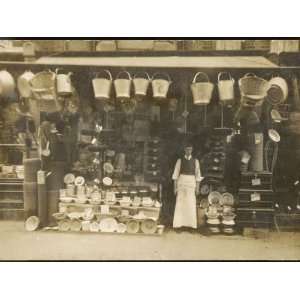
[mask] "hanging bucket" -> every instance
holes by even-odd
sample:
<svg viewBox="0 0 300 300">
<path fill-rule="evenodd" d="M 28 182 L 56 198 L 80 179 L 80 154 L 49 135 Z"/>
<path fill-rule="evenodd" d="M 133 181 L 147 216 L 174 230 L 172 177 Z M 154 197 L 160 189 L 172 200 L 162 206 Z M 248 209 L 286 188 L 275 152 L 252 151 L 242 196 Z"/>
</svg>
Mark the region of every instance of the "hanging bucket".
<svg viewBox="0 0 300 300">
<path fill-rule="evenodd" d="M 239 85 L 240 91 L 242 96 L 245 96 L 254 100 L 261 100 L 265 98 L 267 94 L 267 92 L 270 86 L 269 82 L 263 79 L 264 78 L 257 77 L 255 74 L 249 73 L 239 80 Z"/>
<path fill-rule="evenodd" d="M 131 80 L 132 82 L 131 76 L 127 71 L 123 71 L 119 73 L 114 81 L 114 84 L 116 93 L 116 97 L 119 98 L 126 99 L 130 98 Z M 121 73 L 122 74 L 126 74 L 128 78 L 120 78 Z"/>
<path fill-rule="evenodd" d="M 19 93 L 22 98 L 30 98 L 32 94 L 31 88 L 29 83 L 30 81 L 34 76 L 34 74 L 30 71 L 25 71 L 17 80 L 17 86 Z"/>
<path fill-rule="evenodd" d="M 144 72 L 145 78 L 141 77 L 137 77 L 137 75 L 136 73 L 133 79 L 133 83 L 135 92 L 135 95 L 141 96 L 145 96 L 147 93 L 148 87 L 150 82 L 150 78 L 147 72 Z"/>
<path fill-rule="evenodd" d="M 168 92 L 170 84 L 172 83 L 170 78 L 168 74 L 167 73 L 161 74 L 157 73 L 153 75 L 152 81 L 153 97 L 156 98 L 160 98 L 162 99 L 167 97 Z M 156 78 L 160 75 L 167 77 L 167 81 L 166 79 L 162 79 Z"/>
<path fill-rule="evenodd" d="M 287 83 L 284 78 L 278 77 L 274 77 L 269 81 L 270 87 L 267 93 L 267 99 L 269 103 L 273 105 L 277 105 L 282 103 L 287 99 L 288 93 L 288 87 Z"/>
<path fill-rule="evenodd" d="M 72 88 L 71 77 L 72 73 L 71 72 L 67 74 L 59 74 L 60 69 L 56 69 L 56 84 L 57 94 L 61 96 L 67 96 L 72 94 Z"/>
<path fill-rule="evenodd" d="M 94 91 L 95 98 L 98 100 L 107 100 L 110 98 L 112 82 L 112 77 L 111 73 L 107 70 L 102 70 L 102 73 L 104 73 L 109 77 L 107 78 L 103 77 L 99 77 L 100 72 L 96 75 L 98 76 L 92 80 L 93 87 Z"/>
<path fill-rule="evenodd" d="M 7 71 L 6 70 L 2 70 L 1 72 L 0 70 L 0 95 L 5 97 L 13 95 L 15 87 L 15 83 L 14 79 L 11 74 Z"/>
<path fill-rule="evenodd" d="M 224 72 L 222 72 L 218 74 L 218 85 L 219 99 L 225 103 L 234 99 L 234 86 L 235 80 L 231 77 L 230 73 Z M 221 79 L 222 75 L 225 75 L 228 74 L 229 79 Z"/>
<path fill-rule="evenodd" d="M 214 86 L 209 80 L 209 78 L 206 73 L 201 72 L 199 72 L 195 74 L 191 87 L 193 97 L 193 101 L 195 105 L 207 105 L 210 103 Z M 197 80 L 199 76 L 203 77 L 205 81 L 201 82 L 197 82 Z"/>
</svg>

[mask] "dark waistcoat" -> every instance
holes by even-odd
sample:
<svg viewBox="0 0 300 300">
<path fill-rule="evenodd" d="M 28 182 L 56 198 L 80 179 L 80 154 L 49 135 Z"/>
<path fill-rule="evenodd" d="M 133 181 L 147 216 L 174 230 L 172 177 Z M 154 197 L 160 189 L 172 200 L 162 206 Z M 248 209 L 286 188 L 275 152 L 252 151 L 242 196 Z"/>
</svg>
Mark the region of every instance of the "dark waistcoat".
<svg viewBox="0 0 300 300">
<path fill-rule="evenodd" d="M 195 175 L 195 159 L 193 157 L 189 160 L 188 160 L 184 157 L 182 158 L 181 159 L 181 163 L 180 174 L 187 175 Z"/>
</svg>

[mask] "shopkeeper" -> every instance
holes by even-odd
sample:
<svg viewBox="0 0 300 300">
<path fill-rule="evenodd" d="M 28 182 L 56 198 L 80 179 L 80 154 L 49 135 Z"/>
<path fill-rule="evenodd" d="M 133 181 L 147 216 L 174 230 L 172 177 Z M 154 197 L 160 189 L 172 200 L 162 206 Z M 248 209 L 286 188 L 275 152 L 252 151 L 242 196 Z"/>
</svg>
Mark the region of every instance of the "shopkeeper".
<svg viewBox="0 0 300 300">
<path fill-rule="evenodd" d="M 173 174 L 172 178 L 174 182 L 174 192 L 176 196 L 176 202 L 173 223 L 174 228 L 186 227 L 193 228 L 197 228 L 197 217 L 196 202 L 196 198 L 199 194 L 200 183 L 203 178 L 201 175 L 200 166 L 199 160 L 192 156 L 193 148 L 192 144 L 189 142 L 185 143 L 184 150 L 184 156 L 177 160 Z"/>
</svg>

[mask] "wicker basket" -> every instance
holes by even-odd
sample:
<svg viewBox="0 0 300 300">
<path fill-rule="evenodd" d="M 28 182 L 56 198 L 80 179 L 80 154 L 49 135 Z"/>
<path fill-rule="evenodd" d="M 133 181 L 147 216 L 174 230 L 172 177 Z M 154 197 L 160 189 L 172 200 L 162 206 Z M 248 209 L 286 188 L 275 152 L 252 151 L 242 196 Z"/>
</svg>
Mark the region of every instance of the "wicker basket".
<svg viewBox="0 0 300 300">
<path fill-rule="evenodd" d="M 58 107 L 56 97 L 55 83 L 56 81 L 56 75 L 54 72 L 48 71 L 38 72 L 30 81 L 29 84 L 30 84 L 33 96 L 37 101 L 38 99 L 38 106 L 40 111 L 51 112 L 57 111 Z"/>
<path fill-rule="evenodd" d="M 253 74 L 249 73 L 239 80 L 239 85 L 240 91 L 242 96 L 245 96 L 254 100 L 261 100 L 266 97 L 267 93 L 268 90 L 270 86 L 268 81 L 267 81 L 262 78 L 258 77 Z"/>
</svg>

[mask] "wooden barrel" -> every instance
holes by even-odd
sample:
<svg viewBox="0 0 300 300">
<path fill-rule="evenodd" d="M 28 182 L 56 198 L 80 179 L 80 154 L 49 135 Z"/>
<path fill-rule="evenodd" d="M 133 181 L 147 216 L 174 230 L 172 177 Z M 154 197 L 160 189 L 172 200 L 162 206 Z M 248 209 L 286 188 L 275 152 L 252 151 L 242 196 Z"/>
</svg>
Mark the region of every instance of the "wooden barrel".
<svg viewBox="0 0 300 300">
<path fill-rule="evenodd" d="M 64 181 L 65 169 L 66 165 L 65 162 L 61 162 L 54 161 L 49 164 L 49 172 L 51 172 L 52 173 L 48 176 L 47 177 L 47 190 L 50 191 L 55 191 L 60 189 L 64 187 Z"/>
<path fill-rule="evenodd" d="M 51 226 L 56 225 L 56 221 L 54 217 L 53 219 L 53 214 L 58 212 L 59 208 L 58 209 L 59 197 L 59 192 L 58 190 L 56 191 L 47 191 L 47 195 L 48 217 L 48 225 Z"/>
<path fill-rule="evenodd" d="M 256 172 L 262 172 L 264 168 L 263 163 L 263 157 L 264 159 L 263 150 L 263 144 L 264 146 L 263 139 L 263 134 L 261 133 L 256 133 L 252 134 L 249 134 L 248 138 L 249 146 L 249 152 L 251 156 L 250 163 L 250 170 Z"/>
<path fill-rule="evenodd" d="M 38 211 L 38 203 L 37 198 L 38 200 L 37 183 L 35 182 L 24 182 L 23 186 L 24 204 L 24 213 L 25 219 L 29 218 L 31 216 L 36 216 Z"/>
<path fill-rule="evenodd" d="M 37 180 L 37 173 L 41 168 L 41 160 L 37 158 L 32 158 L 30 159 L 24 159 L 23 163 L 24 165 L 24 182 L 32 183 L 35 182 L 36 184 Z"/>
</svg>

